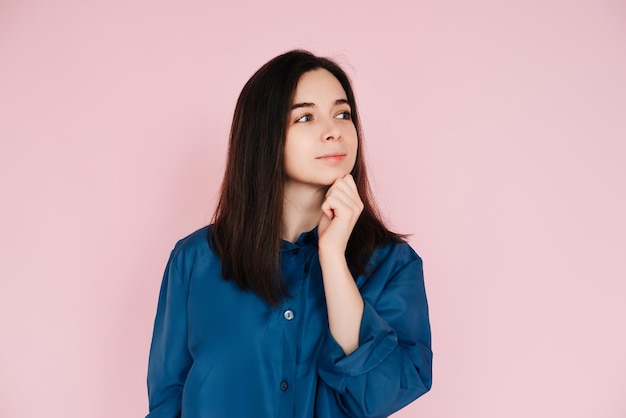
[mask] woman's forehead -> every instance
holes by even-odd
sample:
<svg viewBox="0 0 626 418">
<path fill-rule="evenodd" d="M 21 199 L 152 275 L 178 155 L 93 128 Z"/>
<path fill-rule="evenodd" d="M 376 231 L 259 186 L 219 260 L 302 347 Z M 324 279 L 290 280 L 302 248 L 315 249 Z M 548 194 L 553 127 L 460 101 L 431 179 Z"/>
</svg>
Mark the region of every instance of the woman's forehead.
<svg viewBox="0 0 626 418">
<path fill-rule="evenodd" d="M 338 79 L 328 71 L 324 69 L 316 69 L 305 73 L 301 76 L 296 87 L 293 102 L 296 103 L 311 102 L 309 103 L 326 102 L 333 103 L 338 100 L 347 99 L 347 95 Z"/>
</svg>

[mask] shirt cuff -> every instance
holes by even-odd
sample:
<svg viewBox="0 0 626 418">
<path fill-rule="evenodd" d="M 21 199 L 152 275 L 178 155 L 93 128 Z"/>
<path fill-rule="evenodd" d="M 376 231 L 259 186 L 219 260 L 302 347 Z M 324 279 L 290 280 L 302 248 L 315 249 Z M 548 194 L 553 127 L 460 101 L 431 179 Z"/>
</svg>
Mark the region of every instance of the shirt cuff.
<svg viewBox="0 0 626 418">
<path fill-rule="evenodd" d="M 397 336 L 394 330 L 380 316 L 368 302 L 364 300 L 364 307 L 359 336 L 359 347 L 347 356 L 329 331 L 328 331 L 323 345 L 319 363 L 319 375 L 330 387 L 342 393 L 347 385 L 348 379 L 368 372 L 380 365 L 393 351 L 398 345 Z"/>
</svg>

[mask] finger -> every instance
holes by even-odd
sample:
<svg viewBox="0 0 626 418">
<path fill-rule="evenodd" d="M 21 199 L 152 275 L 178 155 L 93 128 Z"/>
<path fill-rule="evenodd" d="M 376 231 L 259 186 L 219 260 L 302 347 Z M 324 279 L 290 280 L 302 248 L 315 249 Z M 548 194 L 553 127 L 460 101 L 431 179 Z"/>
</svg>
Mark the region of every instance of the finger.
<svg viewBox="0 0 626 418">
<path fill-rule="evenodd" d="M 360 213 L 360 208 L 352 204 L 352 202 L 348 200 L 346 196 L 342 196 L 340 193 L 335 193 L 328 197 L 325 202 L 333 211 L 333 218 L 349 219 L 353 219 L 355 215 Z"/>
<path fill-rule="evenodd" d="M 336 180 L 334 183 L 335 188 L 339 188 L 341 189 L 348 190 L 357 195 L 358 195 L 358 189 L 354 180 L 352 176 L 348 174 L 342 178 Z"/>
<path fill-rule="evenodd" d="M 353 207 L 352 202 L 348 196 L 344 192 L 336 190 L 332 194 L 327 197 L 325 201 L 329 204 L 330 208 L 334 210 L 341 210 L 344 208 L 348 208 Z"/>
<path fill-rule="evenodd" d="M 331 206 L 330 201 L 329 203 L 327 198 L 323 203 L 321 207 L 323 214 L 327 217 L 332 220 L 334 217 L 334 212 L 332 207 Z"/>
<path fill-rule="evenodd" d="M 343 182 L 338 182 L 331 192 L 327 196 L 331 196 L 336 194 L 337 196 L 341 196 L 341 198 L 347 204 L 356 208 L 362 207 L 362 202 L 359 195 L 357 190 L 351 186 L 347 181 L 341 181 Z"/>
<path fill-rule="evenodd" d="M 347 175 L 343 177 L 344 182 L 348 184 L 351 188 L 352 189 L 358 194 L 358 188 L 354 179 L 352 175 L 351 174 L 347 174 Z"/>
<path fill-rule="evenodd" d="M 344 177 L 344 184 L 348 187 L 349 193 L 355 203 L 356 207 L 361 211 L 363 209 L 364 205 L 359 193 L 357 185 L 352 175 L 348 174 L 348 175 Z"/>
<path fill-rule="evenodd" d="M 328 188 L 326 192 L 326 196 L 328 196 L 334 190 L 338 188 L 338 187 L 342 187 L 343 180 L 342 179 L 342 178 L 339 178 L 335 179 L 332 185 Z"/>
</svg>

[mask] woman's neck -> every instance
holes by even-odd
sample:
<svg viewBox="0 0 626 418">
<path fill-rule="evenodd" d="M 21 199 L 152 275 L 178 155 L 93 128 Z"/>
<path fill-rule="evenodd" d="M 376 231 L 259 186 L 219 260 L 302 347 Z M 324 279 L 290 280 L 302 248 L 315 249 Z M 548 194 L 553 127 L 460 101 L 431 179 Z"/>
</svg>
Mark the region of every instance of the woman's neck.
<svg viewBox="0 0 626 418">
<path fill-rule="evenodd" d="M 321 188 L 299 184 L 297 185 L 286 182 L 283 201 L 283 220 L 282 239 L 292 242 L 295 242 L 302 233 L 309 231 L 318 225 L 322 214 L 321 207 L 324 200 L 327 188 Z"/>
</svg>

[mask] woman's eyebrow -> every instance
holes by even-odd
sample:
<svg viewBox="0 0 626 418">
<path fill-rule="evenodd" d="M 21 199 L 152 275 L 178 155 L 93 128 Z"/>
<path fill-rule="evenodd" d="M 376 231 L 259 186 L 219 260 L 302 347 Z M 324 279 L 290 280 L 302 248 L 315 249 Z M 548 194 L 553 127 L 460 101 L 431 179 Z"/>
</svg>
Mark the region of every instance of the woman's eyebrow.
<svg viewBox="0 0 626 418">
<path fill-rule="evenodd" d="M 301 103 L 296 103 L 292 105 L 291 110 L 304 107 L 315 107 L 315 103 L 303 102 Z"/>
<path fill-rule="evenodd" d="M 314 103 L 307 102 L 303 102 L 301 103 L 296 103 L 292 105 L 291 110 L 292 110 L 304 107 L 315 107 Z M 337 105 L 345 104 L 349 104 L 349 101 L 346 99 L 337 99 L 334 104 Z"/>
</svg>

